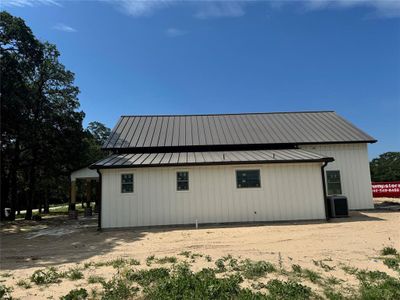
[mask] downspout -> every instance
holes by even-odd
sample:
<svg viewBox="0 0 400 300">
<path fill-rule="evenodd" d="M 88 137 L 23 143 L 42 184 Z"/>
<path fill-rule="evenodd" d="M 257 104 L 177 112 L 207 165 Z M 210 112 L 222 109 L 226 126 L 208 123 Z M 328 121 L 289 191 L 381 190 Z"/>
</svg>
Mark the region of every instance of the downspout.
<svg viewBox="0 0 400 300">
<path fill-rule="evenodd" d="M 102 172 L 101 174 L 100 169 L 96 169 L 96 170 L 99 175 L 99 189 L 100 193 L 99 197 L 98 220 L 98 231 L 101 231 L 102 229 L 101 224 L 102 206 Z"/>
<path fill-rule="evenodd" d="M 327 222 L 330 219 L 329 216 L 327 202 L 326 186 L 325 177 L 325 168 L 329 162 L 330 161 L 324 161 L 323 165 L 321 167 L 322 184 L 323 186 L 323 198 L 325 210 L 325 216 Z"/>
</svg>

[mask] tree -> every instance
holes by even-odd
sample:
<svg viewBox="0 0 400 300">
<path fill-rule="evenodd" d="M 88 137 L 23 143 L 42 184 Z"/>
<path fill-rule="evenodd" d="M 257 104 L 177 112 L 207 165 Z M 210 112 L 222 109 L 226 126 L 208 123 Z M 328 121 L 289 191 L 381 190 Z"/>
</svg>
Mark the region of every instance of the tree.
<svg viewBox="0 0 400 300">
<path fill-rule="evenodd" d="M 111 131 L 110 128 L 107 127 L 103 124 L 99 122 L 95 121 L 89 123 L 87 129 L 92 135 L 100 146 L 104 144 L 110 135 Z"/>
<path fill-rule="evenodd" d="M 370 163 L 371 177 L 372 181 L 376 182 L 393 181 L 400 181 L 400 152 L 387 152 L 382 154 L 377 158 L 373 159 Z"/>
</svg>

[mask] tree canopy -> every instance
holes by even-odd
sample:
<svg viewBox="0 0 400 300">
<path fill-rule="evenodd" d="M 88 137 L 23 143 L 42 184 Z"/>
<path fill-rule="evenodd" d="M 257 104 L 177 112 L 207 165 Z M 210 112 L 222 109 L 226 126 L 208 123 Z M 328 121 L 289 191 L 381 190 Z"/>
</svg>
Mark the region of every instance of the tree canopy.
<svg viewBox="0 0 400 300">
<path fill-rule="evenodd" d="M 12 207 L 11 217 L 15 216 L 15 209 L 27 208 L 26 219 L 32 218 L 32 206 L 40 205 L 44 200 L 47 205 L 49 200 L 63 200 L 67 198 L 69 174 L 74 169 L 87 165 L 104 156 L 100 149 L 101 144 L 109 134 L 110 130 L 99 122 L 91 122 L 86 130 L 82 125 L 85 114 L 79 108 L 79 89 L 74 83 L 75 75 L 59 61 L 60 54 L 55 45 L 39 41 L 22 19 L 3 11 L 0 15 L 1 103 L 1 207 Z M 4 217 L 4 209 L 1 209 L 2 220 Z"/>
<path fill-rule="evenodd" d="M 371 180 L 374 182 L 398 181 L 400 181 L 400 152 L 387 152 L 382 154 L 377 158 L 373 159 L 370 163 L 371 176 Z"/>
</svg>

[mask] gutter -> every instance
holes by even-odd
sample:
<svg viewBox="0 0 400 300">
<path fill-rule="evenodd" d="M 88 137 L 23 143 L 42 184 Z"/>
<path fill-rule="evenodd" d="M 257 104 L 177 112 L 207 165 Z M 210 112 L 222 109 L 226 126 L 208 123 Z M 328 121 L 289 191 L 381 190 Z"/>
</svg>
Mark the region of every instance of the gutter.
<svg viewBox="0 0 400 300">
<path fill-rule="evenodd" d="M 325 210 L 325 215 L 326 221 L 329 221 L 330 218 L 329 217 L 327 202 L 326 184 L 325 177 L 325 170 L 324 170 L 327 165 L 330 161 L 325 161 L 323 165 L 321 167 L 321 173 L 323 189 L 323 198 Z M 333 161 L 332 159 L 331 161 Z"/>
<path fill-rule="evenodd" d="M 98 221 L 98 231 L 101 231 L 102 229 L 101 224 L 102 206 L 102 174 L 99 169 L 96 169 L 96 170 L 99 175 L 99 189 L 100 193 L 99 198 Z"/>
</svg>

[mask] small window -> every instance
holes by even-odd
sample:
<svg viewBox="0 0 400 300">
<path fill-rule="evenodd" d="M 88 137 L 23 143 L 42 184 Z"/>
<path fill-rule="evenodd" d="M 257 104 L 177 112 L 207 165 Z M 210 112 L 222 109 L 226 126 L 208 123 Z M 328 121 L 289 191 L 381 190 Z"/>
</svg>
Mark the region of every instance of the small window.
<svg viewBox="0 0 400 300">
<path fill-rule="evenodd" d="M 177 172 L 177 191 L 184 191 L 189 190 L 189 173 L 187 172 Z"/>
<path fill-rule="evenodd" d="M 337 171 L 326 171 L 327 183 L 327 191 L 328 195 L 341 195 L 342 193 L 341 182 L 340 171 L 336 170 Z"/>
<path fill-rule="evenodd" d="M 133 174 L 122 174 L 121 177 L 121 193 L 132 193 L 133 191 Z"/>
<path fill-rule="evenodd" d="M 237 188 L 257 188 L 261 187 L 260 180 L 260 170 L 240 170 L 236 171 L 236 178 Z"/>
</svg>

